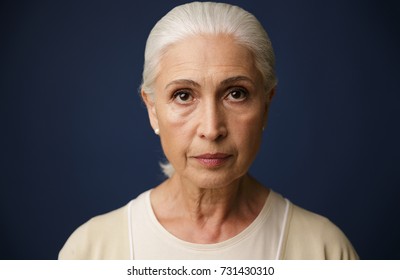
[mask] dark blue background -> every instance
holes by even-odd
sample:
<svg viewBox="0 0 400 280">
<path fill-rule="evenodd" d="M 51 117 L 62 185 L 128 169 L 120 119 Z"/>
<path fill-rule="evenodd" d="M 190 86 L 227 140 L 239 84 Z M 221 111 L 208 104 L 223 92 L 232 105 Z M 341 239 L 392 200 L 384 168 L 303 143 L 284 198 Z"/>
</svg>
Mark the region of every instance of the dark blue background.
<svg viewBox="0 0 400 280">
<path fill-rule="evenodd" d="M 145 40 L 154 23 L 170 9 L 183 1 L 2 1 L 0 5 L 0 72 L 1 144 L 0 259 L 53 259 L 73 230 L 92 216 L 118 208 L 142 192 L 160 183 L 163 178 L 159 171 L 158 162 L 162 155 L 158 140 L 150 128 L 145 110 L 137 91 L 141 78 Z M 276 52 L 279 87 L 271 108 L 269 124 L 260 153 L 252 169 L 253 175 L 266 185 L 281 193 L 300 206 L 325 215 L 342 228 L 363 259 L 400 259 L 399 198 L 400 139 L 399 134 L 399 20 L 400 8 L 396 1 L 230 1 L 254 13 L 269 32 Z"/>
</svg>

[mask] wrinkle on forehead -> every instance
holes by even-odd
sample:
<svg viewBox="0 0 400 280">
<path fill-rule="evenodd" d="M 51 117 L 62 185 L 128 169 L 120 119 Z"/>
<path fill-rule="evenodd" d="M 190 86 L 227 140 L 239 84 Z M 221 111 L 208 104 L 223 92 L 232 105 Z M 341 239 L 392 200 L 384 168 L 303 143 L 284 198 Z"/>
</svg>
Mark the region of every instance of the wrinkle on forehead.
<svg viewBox="0 0 400 280">
<path fill-rule="evenodd" d="M 185 79 L 189 79 L 201 84 L 207 81 L 214 81 L 211 83 L 219 83 L 220 81 L 230 77 L 242 76 L 247 77 L 255 83 L 260 74 L 255 65 L 254 57 L 248 49 L 237 43 L 232 36 L 204 35 L 189 37 L 178 42 L 168 48 L 164 54 L 160 62 L 159 77 L 163 80 L 164 86 L 174 80 Z"/>
</svg>

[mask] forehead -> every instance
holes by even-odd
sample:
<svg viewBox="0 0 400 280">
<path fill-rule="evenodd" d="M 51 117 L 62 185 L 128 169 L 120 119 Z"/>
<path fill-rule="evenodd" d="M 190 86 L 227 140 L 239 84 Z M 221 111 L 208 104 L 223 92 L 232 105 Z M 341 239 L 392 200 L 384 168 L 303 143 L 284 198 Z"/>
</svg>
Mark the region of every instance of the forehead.
<svg viewBox="0 0 400 280">
<path fill-rule="evenodd" d="M 161 83 L 165 83 L 175 79 L 205 79 L 208 77 L 215 79 L 224 79 L 230 76 L 247 76 L 255 81 L 259 79 L 259 74 L 255 66 L 254 58 L 251 52 L 245 47 L 239 44 L 232 36 L 220 35 L 197 35 L 183 39 L 176 43 L 168 47 L 160 61 L 159 68 L 159 74 L 156 82 Z"/>
</svg>

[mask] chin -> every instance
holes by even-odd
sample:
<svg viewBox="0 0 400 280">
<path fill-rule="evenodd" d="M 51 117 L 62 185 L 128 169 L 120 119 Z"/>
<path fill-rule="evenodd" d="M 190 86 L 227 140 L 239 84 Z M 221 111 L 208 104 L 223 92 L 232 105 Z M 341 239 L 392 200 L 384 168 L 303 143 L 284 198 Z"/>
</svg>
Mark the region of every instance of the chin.
<svg viewBox="0 0 400 280">
<path fill-rule="evenodd" d="M 196 185 L 200 188 L 205 188 L 209 189 L 218 188 L 224 187 L 229 185 L 243 177 L 247 173 L 243 171 L 243 175 L 237 175 L 241 172 L 228 171 L 222 170 L 204 170 L 200 171 L 198 170 L 195 172 L 189 172 L 187 176 L 185 176 L 187 180 L 191 181 L 192 183 Z"/>
</svg>

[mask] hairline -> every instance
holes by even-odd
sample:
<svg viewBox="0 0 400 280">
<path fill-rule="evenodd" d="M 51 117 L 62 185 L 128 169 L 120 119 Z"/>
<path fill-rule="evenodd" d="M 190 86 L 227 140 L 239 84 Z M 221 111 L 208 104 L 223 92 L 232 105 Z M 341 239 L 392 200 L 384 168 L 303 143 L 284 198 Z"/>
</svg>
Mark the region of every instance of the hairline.
<svg viewBox="0 0 400 280">
<path fill-rule="evenodd" d="M 267 77 L 264 75 L 264 71 L 261 69 L 262 67 L 257 58 L 256 51 L 252 48 L 250 44 L 248 44 L 242 40 L 233 32 L 220 32 L 216 33 L 210 32 L 200 32 L 193 34 L 186 34 L 178 39 L 166 44 L 164 47 L 159 50 L 158 54 L 156 54 L 157 58 L 157 63 L 155 67 L 155 74 L 153 80 L 148 87 L 151 92 L 145 92 L 154 98 L 155 93 L 154 90 L 154 85 L 161 71 L 160 67 L 161 61 L 168 50 L 175 45 L 191 37 L 204 36 L 227 36 L 232 37 L 235 43 L 245 48 L 249 51 L 252 56 L 254 60 L 254 66 L 261 75 L 263 82 L 265 94 L 268 94 L 271 89 L 276 85 L 276 81 L 271 85 L 269 85 L 269 81 L 267 81 Z M 140 88 L 143 90 L 143 83 Z"/>
</svg>

